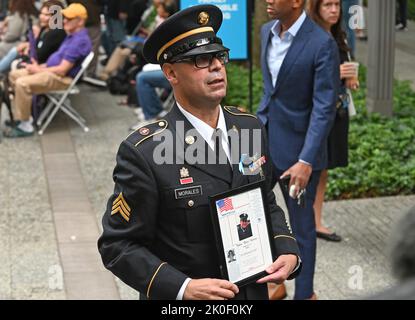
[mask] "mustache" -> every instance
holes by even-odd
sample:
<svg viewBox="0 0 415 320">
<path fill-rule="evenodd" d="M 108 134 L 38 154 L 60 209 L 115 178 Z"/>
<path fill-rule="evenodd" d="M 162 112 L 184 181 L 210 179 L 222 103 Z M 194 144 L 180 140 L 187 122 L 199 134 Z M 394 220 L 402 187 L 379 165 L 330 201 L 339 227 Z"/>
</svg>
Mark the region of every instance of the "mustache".
<svg viewBox="0 0 415 320">
<path fill-rule="evenodd" d="M 211 74 L 210 74 L 206 81 L 208 84 L 213 82 L 216 81 L 225 81 L 225 76 L 218 72 L 216 72 Z"/>
</svg>

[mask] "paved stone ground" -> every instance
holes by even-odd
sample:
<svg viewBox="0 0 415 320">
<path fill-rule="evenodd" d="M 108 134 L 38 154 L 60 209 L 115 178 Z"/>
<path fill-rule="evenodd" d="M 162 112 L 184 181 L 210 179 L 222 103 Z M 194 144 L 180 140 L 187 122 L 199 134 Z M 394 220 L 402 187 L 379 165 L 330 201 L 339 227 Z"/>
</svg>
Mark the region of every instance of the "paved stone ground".
<svg viewBox="0 0 415 320">
<path fill-rule="evenodd" d="M 317 245 L 317 261 L 315 277 L 316 293 L 320 299 L 356 299 L 370 295 L 387 287 L 392 286 L 395 282 L 390 273 L 388 257 L 388 239 L 393 225 L 407 210 L 415 204 L 415 195 L 406 197 L 394 197 L 330 202 L 325 204 L 323 216 L 326 223 L 343 236 L 344 241 L 337 243 L 328 242 L 319 239 Z M 353 281 L 361 276 L 361 286 Z"/>
<path fill-rule="evenodd" d="M 53 285 L 49 286 L 50 277 L 60 265 L 54 225 L 46 180 L 41 146 L 39 136 L 15 141 L 4 141 L 0 146 L 0 276 L 0 299 L 66 299 L 65 291 L 58 286 Z"/>
<path fill-rule="evenodd" d="M 73 105 L 86 119 L 91 130 L 87 134 L 60 114 L 56 121 L 43 137 L 36 136 L 24 139 L 3 140 L 0 147 L 0 299 L 81 299 L 86 297 L 85 292 L 91 292 L 88 298 L 103 298 L 99 294 L 101 286 L 107 288 L 106 298 L 137 299 L 139 294 L 116 279 L 116 289 L 112 289 L 114 276 L 110 275 L 94 282 L 89 279 L 92 274 L 105 273 L 102 268 L 95 265 L 99 258 L 93 239 L 96 235 L 95 229 L 101 230 L 101 219 L 108 197 L 113 190 L 112 173 L 115 162 L 115 155 L 119 144 L 128 134 L 128 127 L 135 123 L 132 109 L 115 105 L 119 98 L 86 86 L 81 86 L 81 95 L 73 98 Z M 316 292 L 321 299 L 346 299 L 363 297 L 392 285 L 394 281 L 390 273 L 387 252 L 388 238 L 392 226 L 415 202 L 415 196 L 385 198 L 330 202 L 325 204 L 324 215 L 325 222 L 345 238 L 342 243 L 331 243 L 319 240 L 315 281 Z M 64 175 L 66 168 L 62 165 L 61 172 L 51 163 L 54 153 L 73 155 L 75 160 L 71 167 L 80 178 L 83 192 L 84 209 L 95 218 L 96 225 L 86 228 L 81 225 L 87 217 L 74 213 L 73 217 L 66 215 L 63 222 L 56 207 L 57 200 L 70 204 L 64 194 L 57 197 L 53 177 L 54 172 Z M 398 33 L 396 74 L 399 79 L 415 80 L 413 65 L 415 51 L 413 39 L 415 32 L 415 23 L 410 23 L 408 33 Z M 72 229 L 79 225 L 80 240 L 63 230 L 61 226 L 66 224 Z M 358 59 L 365 62 L 366 43 L 358 42 Z M 87 245 L 78 251 L 67 248 L 73 239 L 75 248 L 78 240 Z M 291 297 L 293 289 L 293 283 L 289 281 L 288 288 Z M 75 193 L 77 185 L 68 186 L 68 190 Z M 361 278 L 361 286 L 355 280 Z M 2 109 L 3 120 L 7 117 Z M 79 271 L 74 278 L 74 269 Z M 279 195 L 279 203 L 283 204 Z"/>
</svg>

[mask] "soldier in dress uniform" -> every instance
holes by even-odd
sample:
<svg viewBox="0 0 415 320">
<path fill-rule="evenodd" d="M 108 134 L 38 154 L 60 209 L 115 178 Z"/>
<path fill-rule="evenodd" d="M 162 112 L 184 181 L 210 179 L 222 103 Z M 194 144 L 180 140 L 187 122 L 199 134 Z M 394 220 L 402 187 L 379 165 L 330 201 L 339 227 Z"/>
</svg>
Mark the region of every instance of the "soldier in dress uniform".
<svg viewBox="0 0 415 320">
<path fill-rule="evenodd" d="M 244 213 L 240 215 L 240 224 L 237 225 L 239 239 L 240 241 L 248 238 L 252 236 L 252 230 L 250 222 L 250 220 L 248 220 L 248 214 Z"/>
<path fill-rule="evenodd" d="M 268 158 L 265 132 L 256 117 L 232 107 L 221 107 L 220 102 L 225 97 L 227 84 L 225 66 L 228 61 L 228 50 L 216 34 L 222 22 L 222 13 L 218 7 L 210 5 L 199 5 L 180 11 L 168 19 L 155 30 L 145 44 L 143 52 L 148 62 L 160 64 L 174 91 L 176 104 L 164 118 L 136 130 L 121 143 L 113 176 L 115 184 L 114 193 L 109 199 L 103 219 L 103 233 L 98 242 L 98 246 L 104 265 L 126 284 L 139 291 L 141 299 L 268 299 L 266 282 L 278 282 L 295 277 L 300 270 L 299 250 L 281 209 L 277 206 L 271 184 L 267 183 L 270 212 L 277 257 L 275 262 L 266 269 L 269 275 L 252 284 L 239 288 L 234 284 L 222 278 L 209 209 L 208 196 L 227 191 L 264 178 L 269 182 L 273 163 Z M 239 170 L 239 159 L 251 159 L 250 170 Z M 171 160 L 160 163 L 159 150 L 162 155 Z M 233 131 L 239 139 L 233 140 L 228 137 Z M 249 150 L 241 157 L 241 149 Z M 212 159 L 226 159 L 212 163 Z"/>
</svg>

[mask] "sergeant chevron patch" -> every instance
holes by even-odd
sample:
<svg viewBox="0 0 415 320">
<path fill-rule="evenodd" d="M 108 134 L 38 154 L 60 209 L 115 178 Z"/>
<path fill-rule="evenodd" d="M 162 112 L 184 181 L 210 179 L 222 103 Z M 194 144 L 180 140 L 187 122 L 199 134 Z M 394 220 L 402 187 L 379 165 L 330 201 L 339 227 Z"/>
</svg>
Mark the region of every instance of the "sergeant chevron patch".
<svg viewBox="0 0 415 320">
<path fill-rule="evenodd" d="M 123 196 L 122 191 L 114 201 L 113 203 L 111 215 L 116 215 L 114 214 L 120 213 L 123 218 L 128 222 L 129 222 L 131 211 L 131 210 Z"/>
</svg>

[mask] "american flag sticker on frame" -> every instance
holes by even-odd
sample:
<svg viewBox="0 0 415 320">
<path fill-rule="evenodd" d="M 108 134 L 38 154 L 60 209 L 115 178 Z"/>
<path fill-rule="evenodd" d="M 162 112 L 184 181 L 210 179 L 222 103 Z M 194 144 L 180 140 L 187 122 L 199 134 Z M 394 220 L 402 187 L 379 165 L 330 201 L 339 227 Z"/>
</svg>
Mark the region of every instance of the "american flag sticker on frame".
<svg viewBox="0 0 415 320">
<path fill-rule="evenodd" d="M 219 208 L 219 213 L 225 212 L 231 210 L 235 209 L 234 208 L 232 203 L 232 199 L 228 197 L 229 198 L 222 199 L 217 201 L 216 203 L 218 210 Z"/>
</svg>

